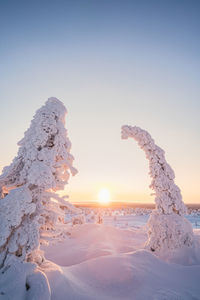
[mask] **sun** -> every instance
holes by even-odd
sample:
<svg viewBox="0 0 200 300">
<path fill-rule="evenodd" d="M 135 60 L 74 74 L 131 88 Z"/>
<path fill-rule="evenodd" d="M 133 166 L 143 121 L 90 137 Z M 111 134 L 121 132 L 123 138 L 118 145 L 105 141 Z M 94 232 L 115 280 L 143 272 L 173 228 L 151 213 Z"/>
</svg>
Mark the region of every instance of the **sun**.
<svg viewBox="0 0 200 300">
<path fill-rule="evenodd" d="M 101 189 L 98 194 L 98 202 L 102 204 L 108 204 L 110 201 L 110 191 L 107 189 Z"/>
</svg>

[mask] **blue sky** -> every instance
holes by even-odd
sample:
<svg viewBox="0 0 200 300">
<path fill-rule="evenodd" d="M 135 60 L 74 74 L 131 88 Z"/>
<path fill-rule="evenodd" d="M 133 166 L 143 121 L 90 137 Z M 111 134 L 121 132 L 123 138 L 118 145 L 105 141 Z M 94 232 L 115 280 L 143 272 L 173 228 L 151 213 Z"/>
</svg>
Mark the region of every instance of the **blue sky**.
<svg viewBox="0 0 200 300">
<path fill-rule="evenodd" d="M 167 160 L 175 171 L 177 184 L 181 187 L 185 202 L 200 202 L 199 182 L 200 174 L 200 138 L 199 134 L 200 122 L 200 83 L 200 1 L 83 1 L 0 1 L 0 73 L 1 107 L 0 132 L 2 141 L 0 150 L 1 168 L 10 163 L 17 151 L 17 141 L 23 136 L 23 132 L 27 129 L 36 110 L 51 96 L 59 98 L 66 106 L 69 112 L 66 124 L 73 147 L 72 152 L 75 157 L 75 164 L 80 173 L 71 179 L 66 189 L 73 201 L 86 200 L 95 200 L 99 189 L 103 187 L 110 189 L 113 200 L 152 201 L 149 188 L 148 163 L 143 154 L 134 141 L 120 141 L 120 127 L 124 124 L 137 125 L 149 131 L 158 145 L 166 151 Z"/>
</svg>

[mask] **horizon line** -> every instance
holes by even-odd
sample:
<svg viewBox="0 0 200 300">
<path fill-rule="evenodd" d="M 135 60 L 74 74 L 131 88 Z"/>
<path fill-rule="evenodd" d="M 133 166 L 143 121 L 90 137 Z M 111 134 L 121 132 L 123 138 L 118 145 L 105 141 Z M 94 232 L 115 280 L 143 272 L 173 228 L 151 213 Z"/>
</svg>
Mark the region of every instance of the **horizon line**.
<svg viewBox="0 0 200 300">
<path fill-rule="evenodd" d="M 129 201 L 111 201 L 108 203 L 101 203 L 97 201 L 68 201 L 71 203 L 76 205 L 87 204 L 85 205 L 90 204 L 98 204 L 100 206 L 109 206 L 113 204 L 130 205 L 154 205 L 155 207 L 155 202 L 143 202 L 139 201 L 137 202 L 133 201 L 135 202 Z M 200 202 L 184 202 L 184 204 L 189 205 L 200 205 Z"/>
</svg>

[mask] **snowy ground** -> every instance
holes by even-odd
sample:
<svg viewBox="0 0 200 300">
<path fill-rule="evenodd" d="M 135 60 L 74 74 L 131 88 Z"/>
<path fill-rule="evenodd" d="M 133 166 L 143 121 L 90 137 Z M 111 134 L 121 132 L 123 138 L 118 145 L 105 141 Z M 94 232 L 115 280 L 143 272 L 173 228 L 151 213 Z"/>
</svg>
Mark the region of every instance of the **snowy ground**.
<svg viewBox="0 0 200 300">
<path fill-rule="evenodd" d="M 105 216 L 104 219 L 104 224 L 108 224 L 123 228 L 129 227 L 138 228 L 145 225 L 147 223 L 149 216 L 150 215 L 139 215 L 133 216 L 135 215 L 129 216 L 121 216 L 111 217 Z M 200 229 L 200 215 L 187 215 L 186 217 L 191 223 L 194 229 Z"/>
<path fill-rule="evenodd" d="M 147 236 L 145 225 L 149 215 L 125 215 L 118 212 L 111 215 L 104 216 L 104 224 L 99 224 L 89 223 L 70 227 L 71 235 L 65 241 L 44 248 L 46 258 L 53 263 L 45 263 L 43 269 L 49 280 L 52 293 L 51 300 L 59 300 L 123 300 L 181 300 L 200 299 L 200 287 L 199 283 L 200 269 L 200 253 L 198 244 L 189 254 L 187 248 L 178 253 L 160 259 L 151 252 L 147 251 L 144 246 Z M 194 228 L 200 221 L 200 217 L 191 215 L 188 218 L 193 222 Z M 197 243 L 200 242 L 200 229 L 194 229 Z"/>
</svg>

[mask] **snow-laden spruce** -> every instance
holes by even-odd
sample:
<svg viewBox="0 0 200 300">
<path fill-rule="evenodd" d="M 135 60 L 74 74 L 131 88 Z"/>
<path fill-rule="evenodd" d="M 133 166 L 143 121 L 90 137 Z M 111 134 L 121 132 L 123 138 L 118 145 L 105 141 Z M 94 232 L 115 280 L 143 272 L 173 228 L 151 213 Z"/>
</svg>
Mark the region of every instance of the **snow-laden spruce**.
<svg viewBox="0 0 200 300">
<path fill-rule="evenodd" d="M 186 246 L 191 247 L 193 244 L 193 232 L 191 224 L 183 217 L 186 212 L 186 208 L 183 202 L 180 190 L 174 182 L 175 175 L 172 169 L 166 161 L 165 158 L 165 153 L 161 148 L 157 146 L 148 132 L 138 127 L 134 126 L 135 127 L 124 125 L 126 126 L 122 126 L 122 139 L 126 139 L 130 137 L 136 140 L 141 148 L 143 149 L 149 162 L 150 175 L 152 179 L 151 186 L 149 187 L 155 191 L 155 198 L 156 208 L 151 215 L 148 222 L 148 230 L 149 238 L 146 246 L 153 251 L 161 252 L 162 251 L 177 249 Z"/>
<path fill-rule="evenodd" d="M 70 154 L 71 143 L 67 136 L 67 131 L 65 128 L 65 116 L 67 112 L 62 102 L 55 98 L 49 98 L 47 102 L 36 113 L 32 121 L 29 129 L 25 132 L 24 137 L 18 144 L 20 147 L 17 155 L 14 159 L 10 166 L 4 168 L 0 180 L 1 199 L 0 200 L 0 269 L 10 265 L 10 261 L 17 260 L 23 262 L 36 262 L 38 265 L 43 259 L 39 249 L 39 244 L 46 243 L 53 238 L 60 238 L 66 234 L 63 227 L 65 211 L 70 210 L 76 210 L 70 203 L 56 194 L 56 191 L 62 190 L 67 183 L 71 173 L 73 176 L 77 172 L 72 165 L 74 157 Z"/>
</svg>

